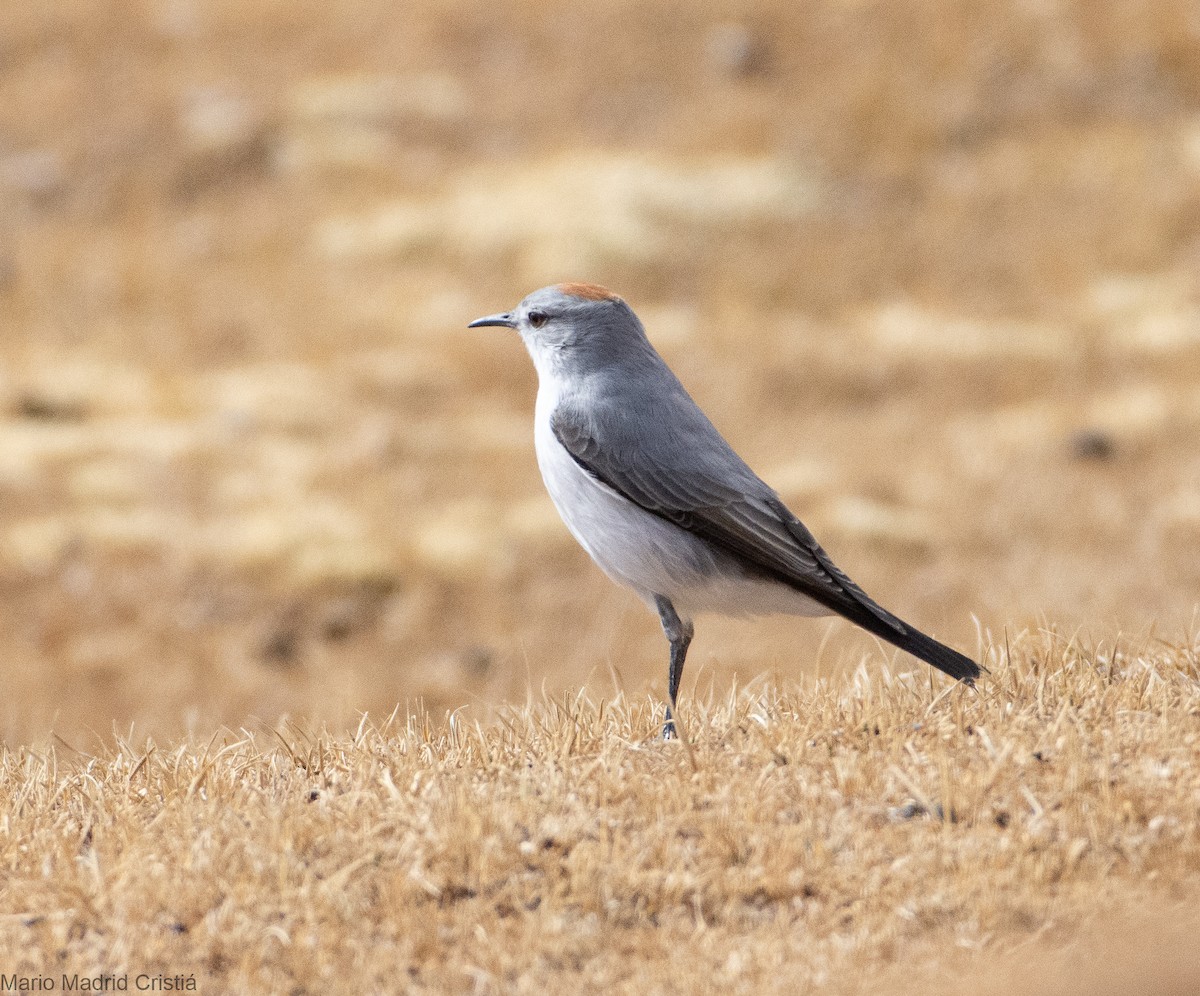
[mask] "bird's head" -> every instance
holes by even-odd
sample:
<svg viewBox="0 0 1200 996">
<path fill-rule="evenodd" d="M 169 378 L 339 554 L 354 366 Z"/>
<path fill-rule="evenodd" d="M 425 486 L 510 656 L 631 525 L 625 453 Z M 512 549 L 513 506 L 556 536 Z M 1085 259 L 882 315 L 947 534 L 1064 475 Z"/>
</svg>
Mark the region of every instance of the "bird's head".
<svg viewBox="0 0 1200 996">
<path fill-rule="evenodd" d="M 543 288 L 530 294 L 511 311 L 485 317 L 470 323 L 468 327 L 497 326 L 515 329 L 521 336 L 540 374 L 552 371 L 584 373 L 621 360 L 648 347 L 644 331 L 635 314 L 619 296 L 598 285 L 583 283 L 564 283 Z"/>
</svg>

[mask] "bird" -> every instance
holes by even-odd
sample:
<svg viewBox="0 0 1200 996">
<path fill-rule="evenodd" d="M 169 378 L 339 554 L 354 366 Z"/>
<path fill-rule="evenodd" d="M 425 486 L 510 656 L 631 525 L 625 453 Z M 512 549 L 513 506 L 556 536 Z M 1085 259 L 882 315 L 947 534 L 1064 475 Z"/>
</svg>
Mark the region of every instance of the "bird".
<svg viewBox="0 0 1200 996">
<path fill-rule="evenodd" d="M 876 603 L 841 570 L 776 492 L 748 467 L 710 421 L 652 345 L 639 318 L 622 298 L 598 284 L 571 282 L 545 287 L 526 296 L 515 309 L 470 321 L 468 328 L 501 327 L 517 331 L 538 373 L 534 431 L 536 457 L 546 489 L 570 533 L 610 579 L 633 590 L 658 616 L 669 645 L 667 702 L 662 736 L 675 737 L 679 686 L 697 615 L 707 613 L 744 617 L 780 613 L 803 616 L 838 615 L 972 687 L 982 671 L 976 661 L 930 637 Z"/>
</svg>

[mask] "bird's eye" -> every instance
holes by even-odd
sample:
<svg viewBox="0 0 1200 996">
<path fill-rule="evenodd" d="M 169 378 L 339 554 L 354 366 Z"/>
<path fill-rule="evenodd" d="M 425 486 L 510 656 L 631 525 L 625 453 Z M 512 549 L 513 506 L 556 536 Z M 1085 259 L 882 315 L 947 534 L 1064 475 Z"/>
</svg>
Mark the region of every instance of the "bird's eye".
<svg viewBox="0 0 1200 996">
<path fill-rule="evenodd" d="M 548 315 L 540 311 L 533 311 L 529 313 L 528 318 L 530 325 L 536 329 L 544 326 L 548 320 Z"/>
</svg>

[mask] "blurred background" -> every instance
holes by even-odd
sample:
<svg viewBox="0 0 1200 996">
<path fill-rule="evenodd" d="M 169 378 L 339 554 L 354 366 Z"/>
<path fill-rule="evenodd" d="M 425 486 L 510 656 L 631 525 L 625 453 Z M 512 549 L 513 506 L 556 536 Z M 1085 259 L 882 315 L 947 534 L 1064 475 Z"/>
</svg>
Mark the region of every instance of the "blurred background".
<svg viewBox="0 0 1200 996">
<path fill-rule="evenodd" d="M 1192 0 L 745 3 L 353 2 L 347 0 L 66 0 L 0 7 L 0 733 L 8 742 L 129 727 L 161 735 L 298 718 L 342 726 L 418 703 L 483 717 L 498 703 L 586 686 L 596 694 L 663 695 L 667 650 L 656 621 L 631 595 L 612 586 L 573 543 L 542 490 L 532 446 L 533 371 L 516 336 L 464 326 L 560 279 L 599 281 L 623 295 L 713 421 L 867 590 L 902 616 L 973 653 L 980 638 L 1050 625 L 1098 639 L 1196 641 L 1200 564 L 1200 10 Z M 683 686 L 687 695 L 766 673 L 791 680 L 892 657 L 872 639 L 828 620 L 701 621 Z"/>
</svg>

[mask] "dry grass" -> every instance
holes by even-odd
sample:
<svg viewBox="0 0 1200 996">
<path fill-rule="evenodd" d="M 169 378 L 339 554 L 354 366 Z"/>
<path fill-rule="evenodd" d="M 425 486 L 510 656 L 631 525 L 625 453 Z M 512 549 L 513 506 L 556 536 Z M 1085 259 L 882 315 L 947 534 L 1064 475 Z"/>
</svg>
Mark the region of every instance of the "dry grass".
<svg viewBox="0 0 1200 996">
<path fill-rule="evenodd" d="M 1200 747 L 1200 654 L 1195 646 L 1088 647 L 1050 634 L 1020 639 L 1011 654 L 989 651 L 993 674 L 978 692 L 932 686 L 927 676 L 879 672 L 783 690 L 765 681 L 693 704 L 684 713 L 689 744 L 659 742 L 657 711 L 641 700 L 593 701 L 582 695 L 506 709 L 495 724 L 394 717 L 346 735 L 287 725 L 270 732 L 220 732 L 208 742 L 156 743 L 135 738 L 107 739 L 93 754 L 61 746 L 8 750 L 2 757 L 0 957 L 9 972 L 195 974 L 203 992 L 433 991 L 800 992 L 928 991 L 938 983 L 984 992 L 1019 952 L 1023 970 L 1074 933 L 1104 930 L 1116 902 L 1132 894 L 1165 911 L 1193 892 L 1200 847 L 1196 808 Z M 1139 984 L 1115 991 L 1151 992 L 1162 978 L 1200 982 L 1200 963 L 1126 943 L 1117 976 Z M 1027 991 L 1062 992 L 1050 968 Z"/>
</svg>

